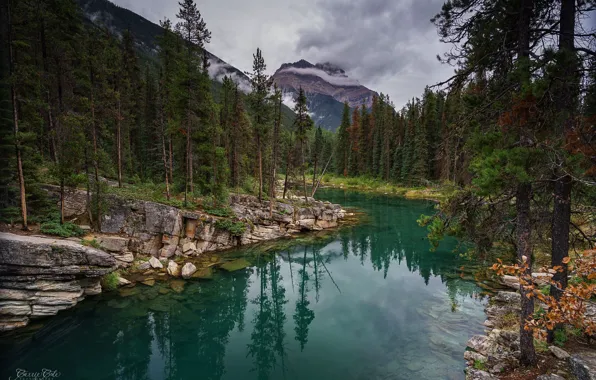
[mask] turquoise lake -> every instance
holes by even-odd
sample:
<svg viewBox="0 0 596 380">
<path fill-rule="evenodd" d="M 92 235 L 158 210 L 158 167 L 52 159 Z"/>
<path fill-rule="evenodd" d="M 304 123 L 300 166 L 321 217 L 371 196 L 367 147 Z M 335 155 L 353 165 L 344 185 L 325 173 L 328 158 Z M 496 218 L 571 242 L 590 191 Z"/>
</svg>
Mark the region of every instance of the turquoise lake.
<svg viewBox="0 0 596 380">
<path fill-rule="evenodd" d="M 162 379 L 276 379 L 299 380 L 338 379 L 464 379 L 464 347 L 469 337 L 483 331 L 485 301 L 480 297 L 481 289 L 460 277 L 461 267 L 469 264 L 452 251 L 456 243 L 442 245 L 436 252 L 430 252 L 425 230 L 415 223 L 421 214 L 434 212 L 431 202 L 324 189 L 317 194 L 318 198 L 356 208 L 365 214 L 362 223 L 290 246 L 285 242 L 267 246 L 269 254 L 255 260 L 253 247 L 235 253 L 251 252 L 253 267 L 230 273 L 218 271 L 211 281 L 188 281 L 181 293 L 171 291 L 167 283 L 157 283 L 153 287 L 138 285 L 125 298 L 117 292 L 88 298 L 74 308 L 42 321 L 43 326 L 23 330 L 0 338 L 0 380 L 14 377 L 18 368 L 33 372 L 46 368 L 58 371 L 60 380 L 101 379 L 157 380 Z"/>
</svg>

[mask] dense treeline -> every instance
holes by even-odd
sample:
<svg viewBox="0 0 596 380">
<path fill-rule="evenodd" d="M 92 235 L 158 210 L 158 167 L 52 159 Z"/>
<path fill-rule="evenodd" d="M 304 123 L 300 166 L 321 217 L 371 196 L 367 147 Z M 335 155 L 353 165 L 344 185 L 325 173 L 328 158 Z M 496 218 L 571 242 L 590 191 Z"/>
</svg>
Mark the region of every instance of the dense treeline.
<svg viewBox="0 0 596 380">
<path fill-rule="evenodd" d="M 447 96 L 441 91 L 433 91 L 427 87 L 421 99 L 417 98 L 413 99 L 400 111 L 396 111 L 388 96 L 382 94 L 374 98 L 371 109 L 364 107 L 352 110 L 345 104 L 342 122 L 338 131 L 335 158 L 335 167 L 338 174 L 346 176 L 365 176 L 374 177 L 388 181 L 412 184 L 418 184 L 434 180 L 453 180 L 463 184 L 466 178 L 462 172 L 463 162 L 458 162 L 458 141 L 452 141 L 447 134 L 457 115 L 455 104 L 457 100 L 457 92 Z"/>
<path fill-rule="evenodd" d="M 442 59 L 458 67 L 455 75 L 447 81 L 449 89 L 441 119 L 447 120 L 441 132 L 441 151 L 450 154 L 450 159 L 440 164 L 441 168 L 450 167 L 449 174 L 466 187 L 442 205 L 435 218 L 423 218 L 422 222 L 429 225 L 431 243 L 436 244 L 444 234 L 450 234 L 472 241 L 475 254 L 516 253 L 506 258 L 517 264 L 523 278 L 530 278 L 536 251 L 550 253 L 553 281 L 549 289 L 555 306 L 544 312 L 550 342 L 560 321 L 571 320 L 576 327 L 585 328 L 578 308 L 568 303 L 577 296 L 587 302 L 595 290 L 590 283 L 568 288 L 568 271 L 570 243 L 576 252 L 593 247 L 596 241 L 593 228 L 595 221 L 596 128 L 594 122 L 595 65 L 594 30 L 587 30 L 581 20 L 596 4 L 571 0 L 474 0 L 470 1 L 448 1 L 433 20 L 443 41 L 454 46 Z M 521 287 L 520 361 L 523 366 L 537 363 L 531 326 L 526 323 L 533 318 L 535 292 L 540 292 L 524 280 Z M 568 320 L 569 310 L 579 312 Z"/>
<path fill-rule="evenodd" d="M 287 112 L 282 110 L 282 95 L 265 73 L 266 63 L 259 48 L 254 56 L 253 72 L 249 75 L 253 91 L 246 95 L 240 91 L 239 84 L 226 77 L 222 84 L 213 82 L 208 75 L 209 55 L 203 48 L 209 43 L 211 34 L 194 1 L 181 1 L 176 21 L 161 20 L 162 33 L 157 40 L 158 53 L 150 57 L 140 49 L 132 31 L 126 30 L 121 34 L 84 21 L 81 11 L 73 0 L 49 0 L 37 2 L 10 0 L 3 5 L 3 50 L 2 157 L 9 164 L 2 167 L 0 212 L 4 221 L 22 220 L 25 228 L 30 211 L 41 215 L 49 210 L 39 184 L 46 182 L 58 184 L 62 193 L 73 187 L 86 187 L 88 191 L 89 218 L 97 226 L 102 208 L 102 194 L 106 191 L 105 178 L 112 179 L 120 188 L 128 184 L 151 183 L 160 188 L 165 201 L 182 201 L 187 204 L 196 197 L 210 196 L 217 200 L 224 199 L 228 189 L 253 192 L 261 197 L 275 195 L 276 177 L 286 172 L 286 186 L 296 178 L 306 184 L 306 168 L 314 163 L 319 171 L 331 155 L 329 134 L 313 128 L 303 95 L 297 99 L 296 121 L 287 122 Z"/>
</svg>

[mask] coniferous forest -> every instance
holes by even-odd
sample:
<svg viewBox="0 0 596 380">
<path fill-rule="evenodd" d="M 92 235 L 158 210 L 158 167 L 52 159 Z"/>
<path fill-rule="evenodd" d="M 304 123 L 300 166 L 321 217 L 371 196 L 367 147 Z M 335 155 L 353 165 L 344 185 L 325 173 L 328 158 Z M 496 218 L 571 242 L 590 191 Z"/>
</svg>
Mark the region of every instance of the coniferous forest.
<svg viewBox="0 0 596 380">
<path fill-rule="evenodd" d="M 454 187 L 458 189 L 441 203 L 435 215 L 422 217 L 420 223 L 428 227 L 433 249 L 449 234 L 473 243 L 473 254 L 485 255 L 507 247 L 526 275 L 531 273 L 535 250 L 548 251 L 559 287 L 551 287 L 550 294 L 559 300 L 567 287 L 569 251 L 591 249 L 596 242 L 596 90 L 596 39 L 587 15 L 596 9 L 594 1 L 556 0 L 448 0 L 432 19 L 441 40 L 451 48 L 438 59 L 455 67 L 453 76 L 438 84 L 430 83 L 424 92 L 399 109 L 384 93 L 374 99 L 371 107 L 351 108 L 346 102 L 341 124 L 335 134 L 316 126 L 309 114 L 305 93 L 301 90 L 290 118 L 282 106 L 282 93 L 267 73 L 266 54 L 255 46 L 249 93 L 244 93 L 229 76 L 219 83 L 209 77 L 206 50 L 212 35 L 194 0 L 182 0 L 175 20 L 163 19 L 155 55 L 142 54 L 132 31 L 121 34 L 85 22 L 74 0 L 6 0 L 2 6 L 2 69 L 0 211 L 3 222 L 27 224 L 42 220 L 50 209 L 40 185 L 55 184 L 63 194 L 76 187 L 87 189 L 90 220 L 96 224 L 102 211 L 102 195 L 122 188 L 149 189 L 162 201 L 186 208 L 202 196 L 224 204 L 230 192 L 247 192 L 262 198 L 285 197 L 288 190 L 310 198 L 325 175 L 369 178 L 403 186 Z M 532 331 L 521 329 L 521 363 L 536 364 Z M 522 287 L 522 321 L 534 313 L 532 290 Z"/>
</svg>

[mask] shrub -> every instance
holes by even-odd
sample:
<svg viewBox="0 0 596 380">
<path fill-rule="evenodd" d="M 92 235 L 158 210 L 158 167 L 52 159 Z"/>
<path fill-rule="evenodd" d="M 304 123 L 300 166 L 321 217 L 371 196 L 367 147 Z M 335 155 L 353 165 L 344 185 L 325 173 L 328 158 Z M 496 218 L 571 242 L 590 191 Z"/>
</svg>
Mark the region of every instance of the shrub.
<svg viewBox="0 0 596 380">
<path fill-rule="evenodd" d="M 66 238 L 74 236 L 80 236 L 84 235 L 84 231 L 78 226 L 74 224 L 69 222 L 62 224 L 58 222 L 53 221 L 49 221 L 41 224 L 40 231 L 45 234 L 63 237 Z"/>
<path fill-rule="evenodd" d="M 475 369 L 485 371 L 486 369 L 486 364 L 484 361 L 480 360 L 474 360 L 474 364 L 473 366 Z"/>
<path fill-rule="evenodd" d="M 102 277 L 100 282 L 101 282 L 102 289 L 106 290 L 107 291 L 112 291 L 117 289 L 118 287 L 118 282 L 119 274 L 116 272 L 112 272 L 107 274 Z"/>
<path fill-rule="evenodd" d="M 554 332 L 554 343 L 555 345 L 560 347 L 564 346 L 567 340 L 567 335 L 565 330 L 563 329 L 555 329 Z"/>
<path fill-rule="evenodd" d="M 246 230 L 246 225 L 241 222 L 235 222 L 231 220 L 227 219 L 220 219 L 215 222 L 215 226 L 216 228 L 225 230 L 231 233 L 232 236 L 242 236 Z"/>
</svg>

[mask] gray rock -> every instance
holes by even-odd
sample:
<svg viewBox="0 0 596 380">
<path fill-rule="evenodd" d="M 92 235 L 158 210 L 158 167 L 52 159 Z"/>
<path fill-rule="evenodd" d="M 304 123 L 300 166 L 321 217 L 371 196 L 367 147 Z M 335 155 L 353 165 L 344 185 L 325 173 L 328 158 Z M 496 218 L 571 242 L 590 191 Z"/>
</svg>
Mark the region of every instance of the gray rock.
<svg viewBox="0 0 596 380">
<path fill-rule="evenodd" d="M 564 378 L 556 374 L 545 374 L 537 377 L 536 380 L 565 380 Z"/>
<path fill-rule="evenodd" d="M 520 294 L 515 292 L 499 291 L 493 298 L 493 300 L 497 302 L 508 303 L 518 303 L 518 305 L 521 301 L 521 297 Z"/>
<path fill-rule="evenodd" d="M 508 275 L 504 275 L 501 279 L 503 285 L 516 290 L 519 290 L 520 284 L 519 280 L 517 277 Z"/>
<path fill-rule="evenodd" d="M 98 240 L 100 247 L 105 250 L 112 252 L 121 253 L 127 250 L 128 244 L 130 239 L 117 236 L 101 236 Z"/>
<path fill-rule="evenodd" d="M 196 245 L 194 242 L 187 242 L 183 244 L 182 248 L 182 252 L 186 254 L 189 252 L 197 250 Z"/>
<path fill-rule="evenodd" d="M 155 269 L 159 269 L 163 268 L 163 264 L 156 258 L 155 257 L 151 257 L 149 260 L 149 263 L 151 267 Z"/>
<path fill-rule="evenodd" d="M 186 279 L 190 278 L 197 270 L 196 266 L 189 262 L 187 264 L 186 262 L 182 268 L 181 273 L 183 278 Z"/>
<path fill-rule="evenodd" d="M 497 380 L 498 378 L 491 374 L 485 371 L 479 370 L 469 367 L 466 370 L 466 374 L 465 379 L 468 380 Z"/>
<path fill-rule="evenodd" d="M 113 255 L 114 257 L 118 262 L 120 266 L 125 266 L 128 264 L 132 263 L 134 260 L 134 256 L 132 253 L 128 252 L 129 253 L 126 253 L 118 255 Z"/>
<path fill-rule="evenodd" d="M 150 268 L 151 268 L 151 263 L 148 261 L 146 261 L 141 263 L 137 266 L 137 270 L 142 271 L 144 271 Z"/>
<path fill-rule="evenodd" d="M 579 380 L 596 380 L 596 352 L 592 351 L 585 351 L 573 355 L 568 359 L 572 374 Z"/>
<path fill-rule="evenodd" d="M 569 353 L 562 349 L 558 347 L 554 346 L 548 346 L 549 350 L 557 359 L 564 360 L 568 359 L 570 357 Z"/>
<path fill-rule="evenodd" d="M 179 265 L 175 262 L 171 260 L 168 262 L 167 271 L 170 276 L 172 276 L 176 277 L 180 276 L 180 270 Z"/>
</svg>

